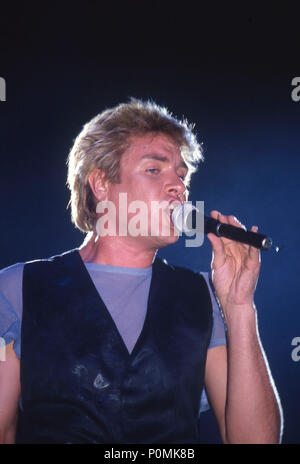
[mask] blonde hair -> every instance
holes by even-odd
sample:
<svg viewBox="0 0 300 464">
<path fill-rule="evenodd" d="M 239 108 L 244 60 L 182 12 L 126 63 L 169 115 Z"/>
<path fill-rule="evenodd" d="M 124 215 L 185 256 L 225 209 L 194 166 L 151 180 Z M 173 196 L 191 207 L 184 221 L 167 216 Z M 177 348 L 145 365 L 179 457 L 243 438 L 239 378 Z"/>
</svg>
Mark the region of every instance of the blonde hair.
<svg viewBox="0 0 300 464">
<path fill-rule="evenodd" d="M 164 134 L 180 146 L 182 155 L 189 169 L 186 181 L 188 187 L 191 175 L 196 169 L 199 161 L 203 160 L 202 150 L 193 132 L 194 126 L 189 124 L 186 120 L 179 120 L 175 117 L 164 107 L 160 107 L 152 101 L 142 101 L 131 97 L 129 103 L 123 103 L 113 108 L 103 111 L 86 124 L 76 139 L 67 159 L 68 168 L 67 185 L 71 193 L 68 206 L 71 206 L 71 215 L 72 221 L 81 231 L 86 232 L 93 230 L 97 219 L 96 212 L 96 200 L 90 187 L 88 180 L 89 175 L 95 167 L 103 171 L 107 180 L 112 183 L 120 183 L 120 160 L 123 153 L 130 145 L 130 137 L 151 133 Z"/>
</svg>

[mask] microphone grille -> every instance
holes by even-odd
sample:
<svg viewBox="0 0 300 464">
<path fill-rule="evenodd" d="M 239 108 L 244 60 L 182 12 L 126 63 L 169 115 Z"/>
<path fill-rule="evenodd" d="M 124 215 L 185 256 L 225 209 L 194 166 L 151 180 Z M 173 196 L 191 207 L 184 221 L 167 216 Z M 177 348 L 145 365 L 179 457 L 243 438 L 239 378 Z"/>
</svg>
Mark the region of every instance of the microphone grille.
<svg viewBox="0 0 300 464">
<path fill-rule="evenodd" d="M 194 206 L 190 203 L 185 203 L 179 205 L 173 210 L 172 215 L 172 221 L 177 230 L 182 233 L 188 233 L 192 231 L 193 229 L 192 218 L 190 218 L 190 214 L 194 212 L 199 212 L 199 210 Z"/>
</svg>

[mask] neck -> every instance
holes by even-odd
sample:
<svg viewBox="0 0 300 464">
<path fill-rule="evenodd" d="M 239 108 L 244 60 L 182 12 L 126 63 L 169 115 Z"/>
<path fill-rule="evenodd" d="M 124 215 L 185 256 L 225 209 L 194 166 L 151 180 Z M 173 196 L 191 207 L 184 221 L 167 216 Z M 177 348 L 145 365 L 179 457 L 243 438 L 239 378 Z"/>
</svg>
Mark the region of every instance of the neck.
<svg viewBox="0 0 300 464">
<path fill-rule="evenodd" d="M 99 264 L 119 266 L 123 267 L 146 268 L 151 266 L 154 260 L 157 250 L 152 248 L 151 249 L 139 248 L 136 243 L 134 245 L 128 241 L 124 240 L 123 237 L 109 237 L 109 236 L 100 238 L 94 233 L 89 233 L 83 243 L 79 248 L 79 252 L 83 261 L 86 262 L 91 262 Z"/>
</svg>

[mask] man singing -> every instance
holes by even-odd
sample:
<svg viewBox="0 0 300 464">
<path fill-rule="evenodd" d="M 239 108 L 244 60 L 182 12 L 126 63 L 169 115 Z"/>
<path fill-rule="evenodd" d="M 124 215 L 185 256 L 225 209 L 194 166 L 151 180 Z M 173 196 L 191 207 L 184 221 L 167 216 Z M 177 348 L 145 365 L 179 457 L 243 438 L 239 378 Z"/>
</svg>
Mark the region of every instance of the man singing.
<svg viewBox="0 0 300 464">
<path fill-rule="evenodd" d="M 132 99 L 128 103 L 106 110 L 87 123 L 75 141 L 68 158 L 68 184 L 71 194 L 70 204 L 73 224 L 88 235 L 81 247 L 47 259 L 16 264 L 0 271 L 0 336 L 6 341 L 5 360 L 0 362 L 0 441 L 4 443 L 199 443 L 199 415 L 205 392 L 214 411 L 224 443 L 279 443 L 281 435 L 281 409 L 279 400 L 258 335 L 256 309 L 253 298 L 260 267 L 259 249 L 208 234 L 212 247 L 212 285 L 208 275 L 168 264 L 156 257 L 157 250 L 179 240 L 171 219 L 172 208 L 176 202 L 184 203 L 191 175 L 202 158 L 201 150 L 190 125 L 177 119 L 166 110 L 153 103 Z M 212 211 L 210 215 L 222 222 L 242 227 L 235 217 Z M 154 221 L 153 204 L 164 205 Z"/>
</svg>

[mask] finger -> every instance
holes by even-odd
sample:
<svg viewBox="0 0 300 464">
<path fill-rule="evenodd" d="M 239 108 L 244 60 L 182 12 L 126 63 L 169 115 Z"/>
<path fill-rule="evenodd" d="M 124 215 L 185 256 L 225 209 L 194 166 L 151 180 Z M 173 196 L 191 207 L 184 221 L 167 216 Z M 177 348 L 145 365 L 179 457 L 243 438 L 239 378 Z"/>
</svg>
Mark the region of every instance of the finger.
<svg viewBox="0 0 300 464">
<path fill-rule="evenodd" d="M 216 220 L 224 224 L 228 224 L 228 217 L 225 215 L 216 210 L 212 210 L 210 213 L 211 217 Z"/>
<path fill-rule="evenodd" d="M 215 210 L 212 210 L 210 213 L 210 215 L 212 218 L 217 220 L 219 213 L 220 215 L 219 211 Z"/>
<path fill-rule="evenodd" d="M 226 257 L 223 241 L 218 237 L 212 233 L 208 233 L 207 236 L 212 246 L 213 255 L 211 264 L 211 268 L 215 270 L 218 269 L 225 263 Z"/>
<path fill-rule="evenodd" d="M 212 245 L 213 251 L 216 252 L 223 252 L 224 250 L 224 245 L 221 238 L 217 237 L 216 235 L 212 233 L 208 233 L 207 236 L 207 237 Z"/>
<path fill-rule="evenodd" d="M 228 217 L 228 223 L 236 227 L 243 228 L 245 230 L 247 230 L 244 224 L 243 224 L 238 220 L 236 216 L 231 215 L 229 216 Z"/>
<path fill-rule="evenodd" d="M 216 253 L 223 253 L 224 257 L 223 256 L 222 261 L 224 261 L 226 253 L 225 250 L 225 245 L 227 245 L 231 242 L 233 242 L 231 240 L 224 237 L 218 239 L 218 241 L 213 238 L 217 236 L 213 235 L 212 238 L 211 242 L 213 246 Z M 216 220 L 223 224 L 227 224 L 229 223 L 227 215 L 223 215 L 223 214 L 216 210 L 212 210 L 210 213 L 211 217 Z M 219 259 L 218 262 L 219 264 Z"/>
<path fill-rule="evenodd" d="M 216 210 L 212 210 L 210 213 L 211 217 L 223 223 L 229 224 L 244 228 L 246 231 L 246 229 L 245 225 L 240 222 L 236 216 L 232 215 L 225 215 Z"/>
<path fill-rule="evenodd" d="M 215 260 L 217 256 L 217 260 L 220 253 L 224 255 L 224 245 L 221 239 L 214 234 L 213 233 L 209 233 L 208 232 L 207 237 L 211 243 L 213 250 L 214 256 L 214 260 Z M 216 210 L 211 210 L 210 215 L 213 219 L 220 220 L 221 213 L 220 212 Z"/>
<path fill-rule="evenodd" d="M 251 259 L 252 260 L 257 260 L 259 263 L 261 259 L 260 253 L 260 249 L 256 248 L 257 247 L 250 246 L 249 249 L 249 256 Z M 258 231 L 258 226 L 252 226 L 250 230 L 252 232 L 257 233 Z"/>
<path fill-rule="evenodd" d="M 212 210 L 210 214 L 212 218 L 213 218 L 225 224 L 228 224 L 228 217 L 225 215 L 216 210 Z"/>
</svg>

